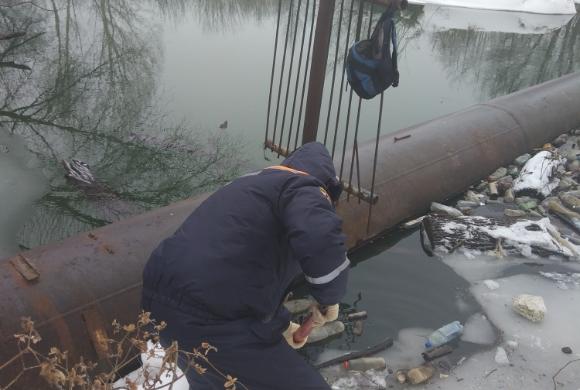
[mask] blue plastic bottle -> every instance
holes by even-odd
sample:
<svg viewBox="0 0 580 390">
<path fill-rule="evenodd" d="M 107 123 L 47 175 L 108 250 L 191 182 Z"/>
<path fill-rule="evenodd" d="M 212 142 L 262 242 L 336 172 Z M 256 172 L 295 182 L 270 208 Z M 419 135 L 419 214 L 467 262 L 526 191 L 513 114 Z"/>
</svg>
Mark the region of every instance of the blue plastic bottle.
<svg viewBox="0 0 580 390">
<path fill-rule="evenodd" d="M 459 321 L 455 321 L 440 328 L 431 334 L 428 339 L 425 343 L 425 347 L 430 348 L 437 347 L 451 341 L 459 336 L 463 333 L 463 326 Z"/>
</svg>

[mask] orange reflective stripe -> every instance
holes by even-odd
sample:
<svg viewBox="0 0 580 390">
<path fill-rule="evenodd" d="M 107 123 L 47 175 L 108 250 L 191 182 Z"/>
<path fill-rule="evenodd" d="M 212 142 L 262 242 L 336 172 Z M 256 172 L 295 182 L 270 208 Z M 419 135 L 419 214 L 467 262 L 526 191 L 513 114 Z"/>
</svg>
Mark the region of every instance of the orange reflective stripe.
<svg viewBox="0 0 580 390">
<path fill-rule="evenodd" d="M 285 166 L 277 165 L 279 166 L 273 166 L 265 168 L 265 169 L 269 169 L 280 170 L 290 172 L 296 174 L 305 175 L 309 175 L 308 173 L 298 170 L 293 169 Z"/>
</svg>

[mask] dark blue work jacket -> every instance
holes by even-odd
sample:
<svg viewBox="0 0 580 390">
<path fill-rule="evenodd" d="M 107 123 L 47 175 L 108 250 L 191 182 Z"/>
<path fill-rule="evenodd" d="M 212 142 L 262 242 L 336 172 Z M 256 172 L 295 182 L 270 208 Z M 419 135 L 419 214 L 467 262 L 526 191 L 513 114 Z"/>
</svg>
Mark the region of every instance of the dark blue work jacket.
<svg viewBox="0 0 580 390">
<path fill-rule="evenodd" d="M 328 193 L 334 194 L 337 183 L 333 163 L 326 148 L 321 143 L 309 143 L 298 149 L 280 165 L 238 178 L 213 194 L 196 209 L 172 236 L 164 240 L 152 254 L 143 273 L 144 309 L 152 299 L 189 314 L 193 321 L 202 324 L 221 324 L 245 318 L 257 319 L 257 332 L 279 336 L 288 325 L 289 313 L 280 306 L 287 288 L 294 278 L 303 273 L 312 296 L 321 304 L 337 304 L 345 293 L 349 262 L 346 256 L 345 238 L 341 226 L 342 222 L 335 211 Z M 170 323 L 171 319 L 162 319 Z"/>
</svg>

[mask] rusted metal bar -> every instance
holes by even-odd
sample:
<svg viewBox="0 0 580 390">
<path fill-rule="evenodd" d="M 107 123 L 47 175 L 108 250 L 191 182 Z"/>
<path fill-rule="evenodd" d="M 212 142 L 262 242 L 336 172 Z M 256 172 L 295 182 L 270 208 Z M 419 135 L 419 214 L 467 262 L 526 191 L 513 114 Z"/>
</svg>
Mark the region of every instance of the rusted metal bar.
<svg viewBox="0 0 580 390">
<path fill-rule="evenodd" d="M 432 201 L 441 201 L 460 193 L 501 166 L 510 163 L 515 157 L 552 140 L 561 133 L 580 127 L 580 72 L 514 94 L 476 105 L 455 113 L 381 137 L 378 144 L 375 193 L 379 195 L 367 232 L 368 204 L 353 202 L 340 202 L 337 211 L 341 215 L 349 249 L 353 249 L 404 220 L 426 211 Z M 88 333 L 83 313 L 93 307 L 105 326 L 117 319 L 122 323 L 134 323 L 139 311 L 142 269 L 150 254 L 160 241 L 174 232 L 179 226 L 210 194 L 205 194 L 117 222 L 93 231 L 90 236 L 86 233 L 22 253 L 26 257 L 33 260 L 40 276 L 34 284 L 25 280 L 8 259 L 0 260 L 0 336 L 0 364 L 9 360 L 17 351 L 13 336 L 19 329 L 21 316 L 31 316 L 44 340 L 37 346 L 46 353 L 52 345 L 67 350 L 72 359 L 81 355 L 93 362 L 96 358 L 95 347 Z M 375 145 L 374 141 L 359 145 L 361 160 L 361 185 L 371 185 L 372 159 Z M 24 375 L 16 388 L 31 389 L 44 389 L 48 387 L 38 375 L 32 372 Z M 403 142 L 393 142 L 393 136 L 413 135 Z M 0 386 L 6 385 L 5 379 L 11 377 L 8 371 L 2 371 Z M 103 249 L 104 245 L 115 250 L 113 254 Z M 13 373 L 22 368 L 17 360 Z"/>
<path fill-rule="evenodd" d="M 310 30 L 309 39 L 309 43 L 307 53 L 305 71 L 302 86 L 300 106 L 296 131 L 294 142 L 294 149 L 298 148 L 298 141 L 304 106 L 304 100 L 306 89 L 306 83 L 309 73 L 309 66 L 312 46 L 313 42 L 315 21 L 316 7 L 317 3 L 316 0 L 312 0 L 312 12 Z"/>
<path fill-rule="evenodd" d="M 319 122 L 322 99 L 330 41 L 335 4 L 335 0 L 320 0 L 312 57 L 309 86 L 302 142 L 305 143 L 316 140 Z"/>
</svg>

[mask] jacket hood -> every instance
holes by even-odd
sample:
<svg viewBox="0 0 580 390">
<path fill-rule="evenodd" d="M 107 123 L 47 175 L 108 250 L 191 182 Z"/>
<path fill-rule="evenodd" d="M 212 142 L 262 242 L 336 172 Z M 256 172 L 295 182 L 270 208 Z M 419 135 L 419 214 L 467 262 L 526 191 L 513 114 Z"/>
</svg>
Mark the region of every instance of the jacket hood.
<svg viewBox="0 0 580 390">
<path fill-rule="evenodd" d="M 304 145 L 297 149 L 286 158 L 282 163 L 282 165 L 298 170 L 303 171 L 317 178 L 326 188 L 333 200 L 337 200 L 342 190 L 341 186 L 336 177 L 336 173 L 332 159 L 328 151 L 324 145 L 318 142 L 312 142 Z"/>
</svg>

